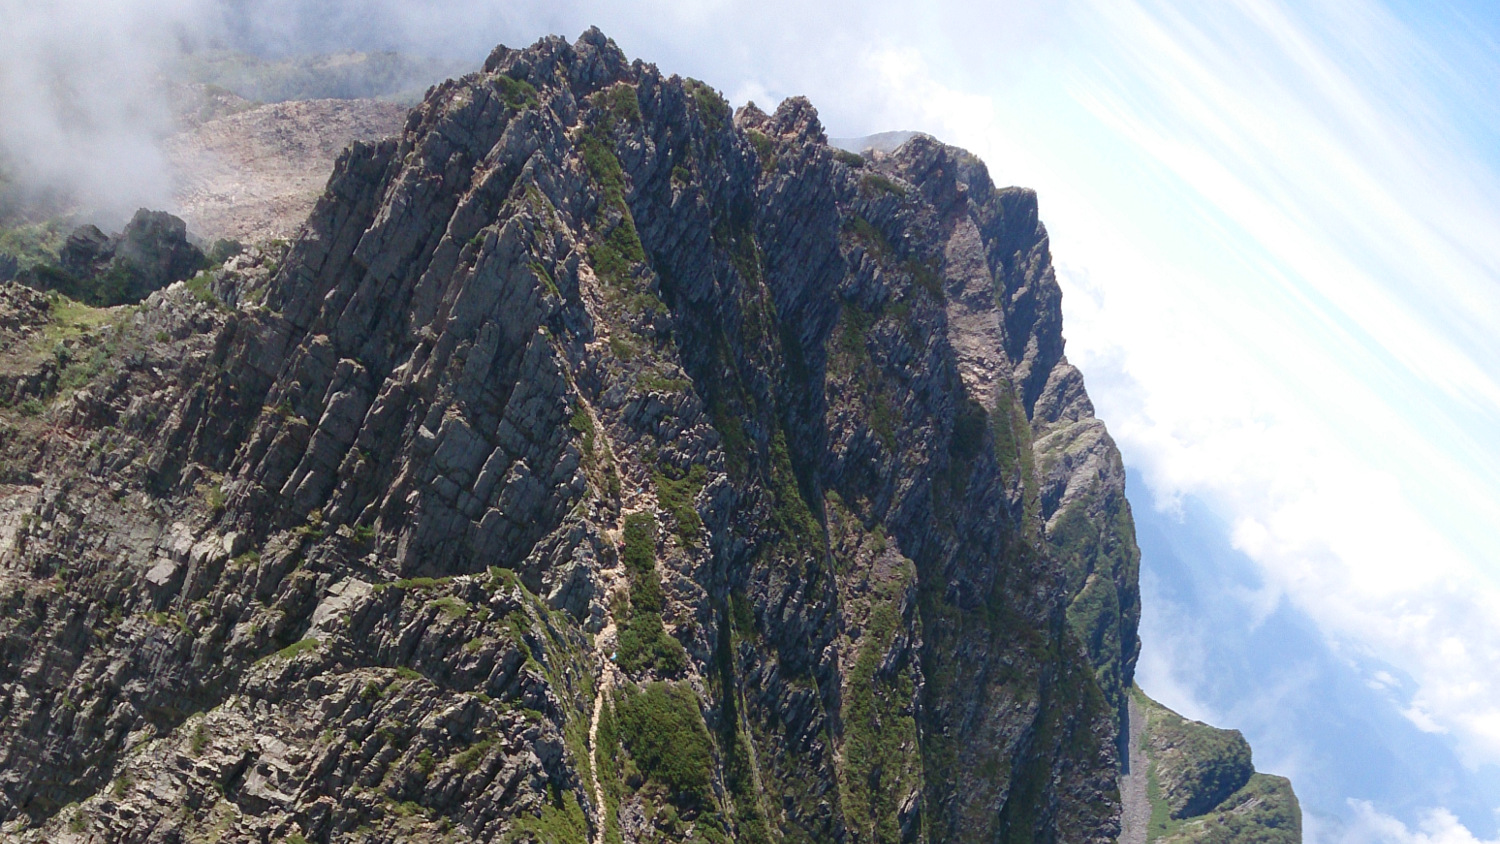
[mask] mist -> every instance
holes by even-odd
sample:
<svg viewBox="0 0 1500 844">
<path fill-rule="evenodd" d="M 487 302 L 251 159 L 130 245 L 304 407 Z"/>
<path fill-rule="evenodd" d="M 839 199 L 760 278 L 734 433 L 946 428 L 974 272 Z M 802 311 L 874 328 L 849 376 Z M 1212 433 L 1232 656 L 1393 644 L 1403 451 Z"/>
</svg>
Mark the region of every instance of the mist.
<svg viewBox="0 0 1500 844">
<path fill-rule="evenodd" d="M 138 206 L 172 210 L 173 176 L 162 144 L 176 129 L 173 87 L 183 79 L 184 58 L 237 51 L 269 59 L 352 50 L 389 50 L 444 59 L 429 76 L 410 80 L 415 92 L 451 73 L 479 66 L 507 21 L 497 3 L 488 10 L 458 3 L 316 3 L 299 0 L 244 2 L 201 0 L 126 0 L 102 4 L 80 0 L 54 0 L 31 4 L 6 0 L 5 28 L 0 33 L 0 218 L 31 220 L 61 214 L 106 227 L 118 227 Z"/>
<path fill-rule="evenodd" d="M 597 24 L 631 56 L 647 56 L 667 70 L 722 86 L 736 104 L 752 98 L 772 107 L 785 96 L 823 91 L 818 103 L 831 134 L 849 136 L 921 127 L 889 124 L 891 109 L 881 76 L 871 71 L 869 50 L 897 33 L 927 26 L 944 14 L 917 15 L 844 1 L 814 6 L 780 0 L 754 5 L 730 2 L 695 4 L 657 0 L 642 3 L 428 0 L 120 0 L 106 4 L 59 0 L 24 6 L 17 0 L 7 0 L 9 22 L 0 36 L 0 174 L 9 174 L 10 186 L 0 185 L 0 218 L 17 203 L 54 213 L 63 208 L 82 221 L 115 226 L 140 206 L 172 210 L 173 183 L 162 142 L 175 130 L 171 84 L 184 77 L 184 60 L 216 53 L 244 53 L 270 61 L 348 51 L 393 51 L 421 60 L 405 94 L 478 67 L 495 45 L 524 46 L 549 33 L 571 38 Z M 982 15 L 995 25 L 940 33 L 954 54 L 988 66 L 1023 52 L 1012 48 L 1041 41 L 1059 16 L 1039 13 L 1034 3 L 1004 3 Z M 245 89 L 233 73 L 206 80 L 259 100 L 265 89 Z M 37 202 L 47 196 L 68 201 Z"/>
<path fill-rule="evenodd" d="M 6 25 L 0 41 L 0 148 L 16 203 L 64 194 L 88 217 L 106 223 L 118 223 L 138 205 L 162 207 L 170 198 L 170 180 L 160 142 L 172 129 L 171 114 L 159 78 L 164 62 L 203 32 L 203 9 L 194 0 L 142 0 L 138 2 L 100 4 L 79 0 L 58 0 L 37 4 L 9 3 Z"/>
</svg>

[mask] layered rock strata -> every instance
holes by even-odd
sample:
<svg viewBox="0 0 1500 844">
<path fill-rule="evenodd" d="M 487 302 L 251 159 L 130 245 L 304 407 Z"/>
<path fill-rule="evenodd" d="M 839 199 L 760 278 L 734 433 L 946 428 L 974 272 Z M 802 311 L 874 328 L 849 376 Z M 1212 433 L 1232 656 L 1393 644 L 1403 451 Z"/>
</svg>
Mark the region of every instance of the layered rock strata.
<svg viewBox="0 0 1500 844">
<path fill-rule="evenodd" d="M 13 383 L 0 456 L 0 816 L 19 841 L 1112 841 L 1119 831 L 1117 735 L 1135 653 L 1135 559 L 1116 454 L 1062 352 L 1060 302 L 1033 193 L 994 185 L 977 159 L 923 137 L 869 158 L 831 149 L 807 101 L 734 113 L 712 88 L 634 63 L 594 30 L 574 44 L 551 38 L 523 51 L 497 49 L 480 72 L 436 87 L 394 138 L 345 151 L 303 231 L 285 254 L 249 252 L 193 288 L 176 284 L 135 308 L 92 310 L 11 287 L 0 290 L 0 372 Z M 74 353 L 50 364 L 40 350 L 64 334 Z"/>
</svg>

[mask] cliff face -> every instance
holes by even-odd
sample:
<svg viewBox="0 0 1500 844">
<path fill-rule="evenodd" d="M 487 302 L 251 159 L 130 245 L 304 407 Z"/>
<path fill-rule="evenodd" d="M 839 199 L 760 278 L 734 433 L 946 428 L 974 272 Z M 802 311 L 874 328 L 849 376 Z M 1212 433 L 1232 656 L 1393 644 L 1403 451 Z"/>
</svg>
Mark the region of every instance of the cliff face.
<svg viewBox="0 0 1500 844">
<path fill-rule="evenodd" d="M 550 38 L 525 51 L 496 50 L 483 71 L 435 88 L 395 138 L 346 151 L 301 235 L 285 254 L 252 252 L 191 285 L 175 285 L 136 308 L 96 311 L 9 286 L 0 295 L 0 385 L 10 397 L 0 458 L 0 815 L 21 840 L 102 840 L 935 841 L 1112 841 L 1119 832 L 1117 739 L 1136 651 L 1136 557 L 1118 457 L 1062 352 L 1060 301 L 1033 193 L 995 187 L 977 159 L 923 137 L 871 159 L 832 150 L 806 101 L 733 114 L 713 90 L 627 59 L 597 31 L 572 44 Z"/>
</svg>

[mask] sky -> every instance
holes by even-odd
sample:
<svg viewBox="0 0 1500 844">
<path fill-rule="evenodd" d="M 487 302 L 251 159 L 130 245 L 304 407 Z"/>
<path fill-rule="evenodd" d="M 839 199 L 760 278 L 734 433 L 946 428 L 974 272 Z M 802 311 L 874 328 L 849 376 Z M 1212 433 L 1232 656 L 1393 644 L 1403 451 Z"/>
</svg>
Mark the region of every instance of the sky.
<svg viewBox="0 0 1500 844">
<path fill-rule="evenodd" d="M 980 154 L 997 182 L 1036 188 L 1064 292 L 1066 347 L 1131 469 L 1130 494 L 1145 538 L 1142 686 L 1181 712 L 1247 731 L 1262 769 L 1292 775 L 1309 813 L 1309 841 L 1468 844 L 1500 837 L 1500 322 L 1500 14 L 1480 2 L 1220 0 L 941 0 L 932 3 L 667 0 L 616 2 L 397 0 L 124 0 L 113 4 L 0 2 L 0 144 L 30 172 L 77 183 L 122 206 L 163 195 L 159 136 L 169 128 L 151 82 L 175 51 L 223 42 L 271 53 L 378 47 L 480 60 L 497 42 L 520 47 L 549 32 L 573 37 L 596 23 L 631 55 L 719 87 L 735 105 L 808 95 L 836 138 L 898 129 L 921 130 Z M 1313 710 L 1321 699 L 1327 711 L 1277 719 L 1276 705 Z M 1362 778 L 1350 765 L 1395 769 Z"/>
</svg>

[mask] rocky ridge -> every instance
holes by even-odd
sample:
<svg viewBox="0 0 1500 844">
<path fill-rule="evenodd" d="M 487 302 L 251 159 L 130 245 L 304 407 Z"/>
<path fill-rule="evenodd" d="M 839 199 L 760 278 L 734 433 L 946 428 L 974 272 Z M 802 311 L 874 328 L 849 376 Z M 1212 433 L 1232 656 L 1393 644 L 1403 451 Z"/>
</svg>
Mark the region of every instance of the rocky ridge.
<svg viewBox="0 0 1500 844">
<path fill-rule="evenodd" d="M 1147 697 L 1138 688 L 1132 690 L 1130 705 L 1136 720 L 1145 723 L 1136 738 L 1146 760 L 1150 816 L 1147 840 L 1181 844 L 1294 844 L 1301 841 L 1301 810 L 1288 780 L 1254 771 L 1250 746 L 1238 731 L 1217 729 L 1203 723 L 1186 719 Z"/>
<path fill-rule="evenodd" d="M 177 283 L 135 307 L 94 310 L 12 286 L 0 288 L 0 375 L 11 388 L 0 455 L 0 815 L 20 840 L 1111 841 L 1119 833 L 1118 747 L 1136 650 L 1137 564 L 1119 458 L 1063 353 L 1059 296 L 1032 192 L 994 186 L 977 159 L 924 137 L 869 158 L 831 149 L 808 102 L 733 113 L 713 89 L 635 63 L 594 30 L 572 45 L 552 38 L 523 51 L 497 49 L 481 72 L 438 86 L 394 138 L 348 149 L 298 239 L 285 252 L 252 250 L 190 286 Z"/>
</svg>

